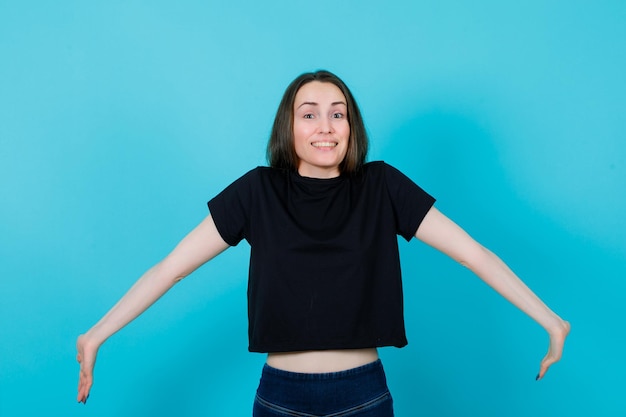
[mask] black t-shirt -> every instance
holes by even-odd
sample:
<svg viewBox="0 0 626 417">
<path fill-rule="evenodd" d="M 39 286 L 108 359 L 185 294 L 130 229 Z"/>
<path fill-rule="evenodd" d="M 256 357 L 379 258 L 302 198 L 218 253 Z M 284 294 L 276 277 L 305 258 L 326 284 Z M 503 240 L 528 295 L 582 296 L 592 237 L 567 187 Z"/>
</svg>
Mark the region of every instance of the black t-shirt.
<svg viewBox="0 0 626 417">
<path fill-rule="evenodd" d="M 407 343 L 404 325 L 402 287 L 397 234 L 410 241 L 435 199 L 399 171 L 384 162 L 366 163 L 358 175 L 344 175 L 329 179 L 304 178 L 296 172 L 264 167 L 255 168 L 230 185 L 207 204 L 221 237 L 230 245 L 235 246 L 244 238 L 251 246 L 248 289 L 249 350 L 255 352 L 274 352 L 360 348 L 388 346 L 404 347 Z"/>
</svg>

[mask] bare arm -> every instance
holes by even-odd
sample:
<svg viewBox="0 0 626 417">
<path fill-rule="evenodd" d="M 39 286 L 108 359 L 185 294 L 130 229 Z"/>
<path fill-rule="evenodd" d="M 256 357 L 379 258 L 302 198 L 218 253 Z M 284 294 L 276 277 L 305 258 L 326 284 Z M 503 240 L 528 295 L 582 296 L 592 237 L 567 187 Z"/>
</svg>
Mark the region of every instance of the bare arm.
<svg viewBox="0 0 626 417">
<path fill-rule="evenodd" d="M 77 359 L 80 364 L 78 395 L 77 401 L 85 403 L 93 382 L 93 372 L 98 348 L 112 335 L 141 314 L 179 281 L 209 260 L 213 258 L 229 247 L 224 241 L 217 230 L 211 216 L 207 216 L 200 224 L 185 237 L 167 257 L 147 271 L 111 309 L 106 315 L 84 334 L 79 337 L 77 343 Z"/>
<path fill-rule="evenodd" d="M 570 324 L 562 319 L 552 311 L 517 277 L 511 269 L 493 253 L 481 245 L 472 238 L 462 229 L 434 207 L 428 213 L 414 236 L 422 241 L 446 254 L 472 271 L 496 291 L 540 324 L 548 333 L 550 337 L 550 343 L 548 352 L 541 362 L 540 369 L 537 379 L 541 379 L 545 374 L 550 366 L 561 358 L 565 339 L 570 331 Z"/>
</svg>

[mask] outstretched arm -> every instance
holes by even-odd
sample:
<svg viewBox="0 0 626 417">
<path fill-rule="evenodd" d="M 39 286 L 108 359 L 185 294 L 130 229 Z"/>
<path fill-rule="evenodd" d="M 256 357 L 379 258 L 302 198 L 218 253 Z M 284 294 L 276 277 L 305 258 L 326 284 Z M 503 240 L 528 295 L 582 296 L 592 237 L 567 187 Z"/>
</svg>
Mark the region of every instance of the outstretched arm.
<svg viewBox="0 0 626 417">
<path fill-rule="evenodd" d="M 103 318 L 77 340 L 77 359 L 80 364 L 78 394 L 77 401 L 86 403 L 93 381 L 93 370 L 95 363 L 97 351 L 104 341 L 138 316 L 156 301 L 173 286 L 200 266 L 229 247 L 227 243 L 222 239 L 210 214 L 192 231 L 185 237 L 167 257 L 147 271 L 111 309 Z"/>
<path fill-rule="evenodd" d="M 417 238 L 451 257 L 472 271 L 495 290 L 541 325 L 548 333 L 550 337 L 550 343 L 548 352 L 541 362 L 540 369 L 536 379 L 542 379 L 549 367 L 561 358 L 565 340 L 570 330 L 570 324 L 562 319 L 552 311 L 516 276 L 510 268 L 493 253 L 481 245 L 472 238 L 462 229 L 434 207 L 429 211 L 415 234 Z"/>
</svg>

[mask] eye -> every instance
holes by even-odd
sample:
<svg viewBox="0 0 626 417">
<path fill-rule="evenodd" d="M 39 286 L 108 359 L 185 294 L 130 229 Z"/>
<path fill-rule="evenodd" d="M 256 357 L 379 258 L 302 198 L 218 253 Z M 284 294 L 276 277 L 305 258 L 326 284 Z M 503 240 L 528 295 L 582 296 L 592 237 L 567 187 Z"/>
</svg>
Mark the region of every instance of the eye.
<svg viewBox="0 0 626 417">
<path fill-rule="evenodd" d="M 303 115 L 303 118 L 307 119 L 311 119 L 314 118 L 313 114 L 311 113 L 307 113 Z"/>
<path fill-rule="evenodd" d="M 336 119 L 340 119 L 344 118 L 344 114 L 342 113 L 335 113 L 331 116 Z"/>
</svg>

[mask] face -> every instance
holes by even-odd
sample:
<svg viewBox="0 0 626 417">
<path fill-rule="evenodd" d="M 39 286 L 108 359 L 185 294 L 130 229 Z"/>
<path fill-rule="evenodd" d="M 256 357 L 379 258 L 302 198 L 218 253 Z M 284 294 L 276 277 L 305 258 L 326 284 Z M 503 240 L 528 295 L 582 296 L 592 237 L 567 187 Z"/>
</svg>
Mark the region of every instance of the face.
<svg viewBox="0 0 626 417">
<path fill-rule="evenodd" d="M 348 120 L 346 99 L 340 89 L 332 83 L 313 81 L 301 87 L 297 92 L 294 103 L 294 119 L 293 123 L 294 145 L 298 160 L 298 173 L 303 176 L 317 178 L 330 178 L 340 176 L 339 166 L 345 157 L 348 146 L 350 134 L 350 128 Z"/>
</svg>

